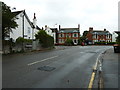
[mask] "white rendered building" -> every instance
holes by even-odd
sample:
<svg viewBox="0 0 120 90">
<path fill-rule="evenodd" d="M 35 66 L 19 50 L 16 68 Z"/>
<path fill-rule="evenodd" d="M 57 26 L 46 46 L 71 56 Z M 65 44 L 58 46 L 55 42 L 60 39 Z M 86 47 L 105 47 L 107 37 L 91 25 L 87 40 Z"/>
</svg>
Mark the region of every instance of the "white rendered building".
<svg viewBox="0 0 120 90">
<path fill-rule="evenodd" d="M 10 38 L 14 38 L 12 39 L 15 40 L 19 37 L 22 37 L 26 39 L 35 39 L 35 35 L 40 29 L 36 24 L 37 21 L 34 13 L 33 23 L 31 22 L 26 13 L 25 10 L 21 10 L 23 11 L 19 11 L 13 12 L 15 15 L 17 19 L 15 19 L 15 20 L 18 25 L 19 26 L 15 29 L 12 29 L 12 32 L 10 32 Z"/>
</svg>

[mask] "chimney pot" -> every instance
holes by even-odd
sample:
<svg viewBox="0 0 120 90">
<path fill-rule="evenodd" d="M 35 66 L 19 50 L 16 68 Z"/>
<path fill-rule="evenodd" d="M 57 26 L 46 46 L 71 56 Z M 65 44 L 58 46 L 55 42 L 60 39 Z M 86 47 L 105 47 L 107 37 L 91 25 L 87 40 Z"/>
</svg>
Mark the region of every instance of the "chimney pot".
<svg viewBox="0 0 120 90">
<path fill-rule="evenodd" d="M 61 27 L 59 24 L 59 29 L 60 31 Z"/>
<path fill-rule="evenodd" d="M 93 31 L 93 27 L 89 27 L 89 31 Z"/>
</svg>

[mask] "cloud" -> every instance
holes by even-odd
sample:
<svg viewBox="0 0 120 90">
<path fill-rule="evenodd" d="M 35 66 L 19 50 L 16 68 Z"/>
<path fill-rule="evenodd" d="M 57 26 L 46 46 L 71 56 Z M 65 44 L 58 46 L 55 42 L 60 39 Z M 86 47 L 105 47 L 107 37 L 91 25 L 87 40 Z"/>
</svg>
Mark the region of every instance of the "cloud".
<svg viewBox="0 0 120 90">
<path fill-rule="evenodd" d="M 77 24 L 81 23 L 81 30 L 82 32 L 92 26 L 96 29 L 103 29 L 105 28 L 111 31 L 112 32 L 113 30 L 117 30 L 118 25 L 118 0 L 23 0 L 2 0 L 4 1 L 9 5 L 17 8 L 17 10 L 25 9 L 31 21 L 32 21 L 33 17 L 33 13 L 36 13 L 37 19 L 37 24 L 41 27 L 47 24 L 48 26 L 53 27 L 54 24 L 56 23 L 60 24 L 64 27 L 77 27 Z"/>
</svg>

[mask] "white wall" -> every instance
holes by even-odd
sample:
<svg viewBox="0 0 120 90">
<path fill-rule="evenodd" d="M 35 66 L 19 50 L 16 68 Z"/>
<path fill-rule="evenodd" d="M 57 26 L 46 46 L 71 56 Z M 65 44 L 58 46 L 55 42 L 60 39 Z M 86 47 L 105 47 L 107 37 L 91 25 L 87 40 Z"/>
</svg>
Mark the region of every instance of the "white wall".
<svg viewBox="0 0 120 90">
<path fill-rule="evenodd" d="M 112 34 L 112 42 L 116 42 L 116 38 L 118 35 L 118 33 L 117 35 L 114 31 Z"/>
<path fill-rule="evenodd" d="M 52 30 L 48 27 L 46 27 L 45 32 L 49 35 L 53 37 L 53 35 Z"/>
<path fill-rule="evenodd" d="M 48 27 L 46 27 L 45 30 L 46 33 L 54 38 L 54 45 L 56 42 L 56 33 L 55 32 L 51 32 L 53 31 Z"/>
<path fill-rule="evenodd" d="M 54 31 L 53 35 L 54 39 L 54 45 L 56 42 L 56 33 Z"/>
<path fill-rule="evenodd" d="M 14 32 L 10 33 L 10 38 L 13 38 L 15 40 L 19 37 L 23 37 L 23 16 L 22 18 L 23 12 L 21 12 L 21 13 L 17 15 L 17 18 L 19 18 L 15 20 L 18 25 L 19 26 L 15 29 L 13 29 L 11 30 Z M 23 38 L 29 39 L 29 36 L 31 40 L 32 38 L 32 28 L 28 21 L 27 20 L 25 16 L 24 17 L 24 35 L 25 35 L 27 36 Z M 28 30 L 29 30 L 29 31 L 28 32 Z"/>
</svg>

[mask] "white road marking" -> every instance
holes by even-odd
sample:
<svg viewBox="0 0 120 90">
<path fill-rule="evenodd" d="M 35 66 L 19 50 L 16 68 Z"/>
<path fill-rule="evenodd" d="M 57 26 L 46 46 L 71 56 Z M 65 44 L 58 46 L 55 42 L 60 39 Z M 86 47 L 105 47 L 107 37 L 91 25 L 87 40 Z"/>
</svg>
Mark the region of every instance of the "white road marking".
<svg viewBox="0 0 120 90">
<path fill-rule="evenodd" d="M 55 56 L 41 60 L 37 61 L 27 64 L 29 66 L 35 64 L 46 61 L 47 60 L 52 59 L 57 57 L 59 56 Z"/>
</svg>

